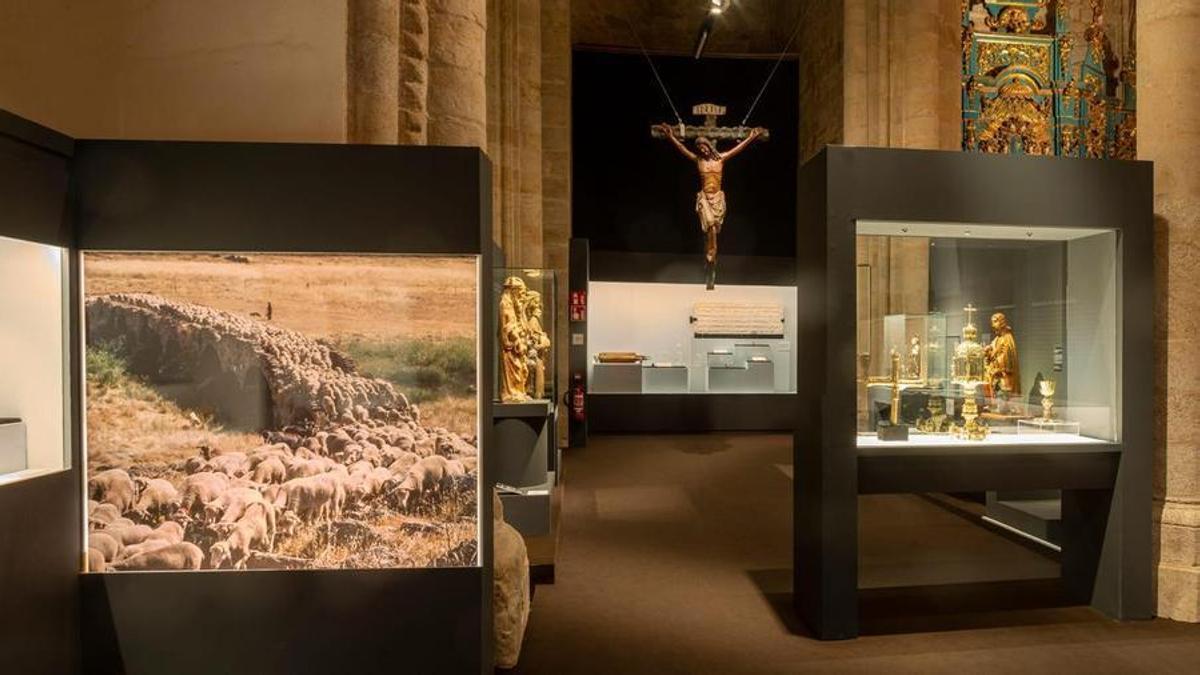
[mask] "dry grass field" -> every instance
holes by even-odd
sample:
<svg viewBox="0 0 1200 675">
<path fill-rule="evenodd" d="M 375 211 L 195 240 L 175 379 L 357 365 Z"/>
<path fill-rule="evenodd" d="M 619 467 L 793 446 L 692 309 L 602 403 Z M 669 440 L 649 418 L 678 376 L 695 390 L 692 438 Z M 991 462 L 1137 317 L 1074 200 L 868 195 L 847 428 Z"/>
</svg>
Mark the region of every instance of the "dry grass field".
<svg viewBox="0 0 1200 675">
<path fill-rule="evenodd" d="M 392 353 L 397 345 L 445 345 L 471 348 L 476 338 L 476 262 L 464 257 L 313 255 L 90 253 L 85 256 L 84 275 L 86 295 L 145 292 L 264 320 L 270 302 L 272 322 L 339 346 L 357 359 L 363 373 L 394 381 L 399 389 L 420 405 L 424 423 L 472 436 L 477 432 L 472 393 L 460 387 L 441 387 L 427 393 L 413 384 L 391 376 L 405 354 Z M 361 349 L 373 355 L 383 353 L 382 359 L 360 358 Z M 458 380 L 474 378 L 460 373 Z"/>
<path fill-rule="evenodd" d="M 476 317 L 476 264 L 472 258 L 405 256 L 254 255 L 225 256 L 220 254 L 88 253 L 85 258 L 85 283 L 88 296 L 120 292 L 146 292 L 244 315 L 255 313 L 265 316 L 267 304 L 271 303 L 274 322 L 313 337 L 358 337 L 380 342 L 403 339 L 474 338 Z"/>
</svg>

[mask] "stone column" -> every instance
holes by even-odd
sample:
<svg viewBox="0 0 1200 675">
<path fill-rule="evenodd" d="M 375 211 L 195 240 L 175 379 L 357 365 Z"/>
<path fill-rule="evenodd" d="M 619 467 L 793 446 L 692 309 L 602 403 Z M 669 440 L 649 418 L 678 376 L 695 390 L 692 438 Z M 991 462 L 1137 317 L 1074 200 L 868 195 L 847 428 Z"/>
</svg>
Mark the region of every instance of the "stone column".
<svg viewBox="0 0 1200 675">
<path fill-rule="evenodd" d="M 423 145 L 428 142 L 428 129 L 429 37 L 428 0 L 399 0 L 399 81 L 398 142 L 402 144 Z"/>
<path fill-rule="evenodd" d="M 1155 490 L 1158 539 L 1157 595 L 1159 616 L 1186 621 L 1200 621 L 1200 423 L 1200 295 L 1195 291 L 1200 281 L 1200 175 L 1194 164 L 1200 143 L 1200 90 L 1193 85 L 1200 77 L 1200 52 L 1179 46 L 1193 44 L 1200 31 L 1200 10 L 1192 0 L 1156 0 L 1137 3 L 1138 55 L 1138 157 L 1155 162 L 1156 258 L 1157 417 Z"/>
<path fill-rule="evenodd" d="M 517 267 L 545 267 L 542 228 L 542 198 L 541 17 L 540 0 L 507 0 L 495 4 L 492 17 L 494 23 L 490 28 L 491 39 L 497 41 L 492 56 L 494 63 L 490 68 L 492 100 L 492 123 L 495 133 L 490 144 L 497 180 L 495 210 L 497 217 L 498 239 L 505 254 L 507 265 Z"/>
<path fill-rule="evenodd" d="M 353 143 L 393 144 L 397 142 L 398 60 L 397 40 L 399 27 L 399 0 L 349 0 L 348 8 L 347 61 L 347 140 Z"/>
<path fill-rule="evenodd" d="M 486 0 L 428 0 L 429 48 L 427 109 L 428 115 L 428 140 L 431 145 L 486 146 L 486 103 L 485 68 Z"/>
<path fill-rule="evenodd" d="M 544 265 L 555 270 L 558 277 L 556 311 L 559 318 L 556 339 L 558 391 L 562 393 L 567 385 L 569 342 L 567 318 L 569 243 L 571 233 L 571 0 L 541 0 L 541 64 L 542 82 L 541 99 L 542 121 L 542 204 Z M 565 415 L 560 415 L 560 438 L 565 438 L 567 420 Z"/>
<path fill-rule="evenodd" d="M 903 3 L 892 0 L 845 0 L 845 46 L 843 52 L 845 75 L 844 116 L 846 144 L 927 149 L 955 149 L 959 147 L 961 120 L 960 79 L 961 55 L 959 21 L 961 6 L 958 0 L 913 0 Z"/>
</svg>

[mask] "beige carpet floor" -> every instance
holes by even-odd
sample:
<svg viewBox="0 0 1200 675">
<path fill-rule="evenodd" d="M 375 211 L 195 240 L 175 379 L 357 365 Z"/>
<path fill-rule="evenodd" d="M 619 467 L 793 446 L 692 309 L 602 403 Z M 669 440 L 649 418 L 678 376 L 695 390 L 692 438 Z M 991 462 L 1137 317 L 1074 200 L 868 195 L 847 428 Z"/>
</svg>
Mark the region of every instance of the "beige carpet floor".
<svg viewBox="0 0 1200 675">
<path fill-rule="evenodd" d="M 1058 564 L 1051 558 L 981 527 L 916 495 L 876 496 L 860 500 L 860 608 L 863 637 L 847 642 L 820 642 L 807 637 L 791 611 L 791 438 L 784 435 L 596 436 L 587 448 L 565 452 L 565 485 L 556 583 L 537 587 L 519 673 L 796 673 L 801 672 L 996 673 L 1196 673 L 1200 662 L 1200 626 L 1161 620 L 1119 623 L 1064 601 L 1057 587 Z"/>
</svg>

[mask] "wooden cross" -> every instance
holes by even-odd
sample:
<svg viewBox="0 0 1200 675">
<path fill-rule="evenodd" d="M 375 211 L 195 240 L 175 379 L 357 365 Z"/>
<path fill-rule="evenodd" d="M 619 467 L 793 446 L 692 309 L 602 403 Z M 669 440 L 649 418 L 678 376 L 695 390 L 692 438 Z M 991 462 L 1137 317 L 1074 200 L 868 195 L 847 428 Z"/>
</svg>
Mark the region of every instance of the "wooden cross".
<svg viewBox="0 0 1200 675">
<path fill-rule="evenodd" d="M 703 125 L 686 125 L 681 123 L 677 126 L 676 137 L 682 140 L 705 137 L 713 141 L 724 140 L 742 140 L 748 137 L 753 128 L 744 126 L 728 127 L 718 126 L 717 119 L 726 114 L 726 107 L 710 103 L 703 103 L 693 106 L 691 114 L 705 118 Z M 664 137 L 662 131 L 655 127 L 651 127 L 651 137 L 660 139 Z M 769 131 L 763 133 L 759 138 L 764 141 L 769 139 Z"/>
</svg>

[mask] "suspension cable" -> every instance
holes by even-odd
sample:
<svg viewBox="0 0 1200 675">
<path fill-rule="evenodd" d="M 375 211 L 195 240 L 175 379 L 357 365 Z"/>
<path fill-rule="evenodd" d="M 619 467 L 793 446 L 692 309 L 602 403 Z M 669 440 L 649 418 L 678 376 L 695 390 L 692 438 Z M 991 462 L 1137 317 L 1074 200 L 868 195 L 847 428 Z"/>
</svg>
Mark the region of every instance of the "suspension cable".
<svg viewBox="0 0 1200 675">
<path fill-rule="evenodd" d="M 666 87 L 655 66 L 640 37 L 632 23 L 627 17 L 623 17 L 627 26 L 633 35 L 657 82 L 680 127 L 684 127 L 684 122 L 674 104 L 669 92 Z"/>
<path fill-rule="evenodd" d="M 765 91 L 772 80 L 778 68 L 793 42 L 802 24 L 803 16 L 801 16 L 796 25 L 783 49 L 780 53 L 772 68 L 749 109 L 740 125 L 745 127 Z"/>
</svg>

